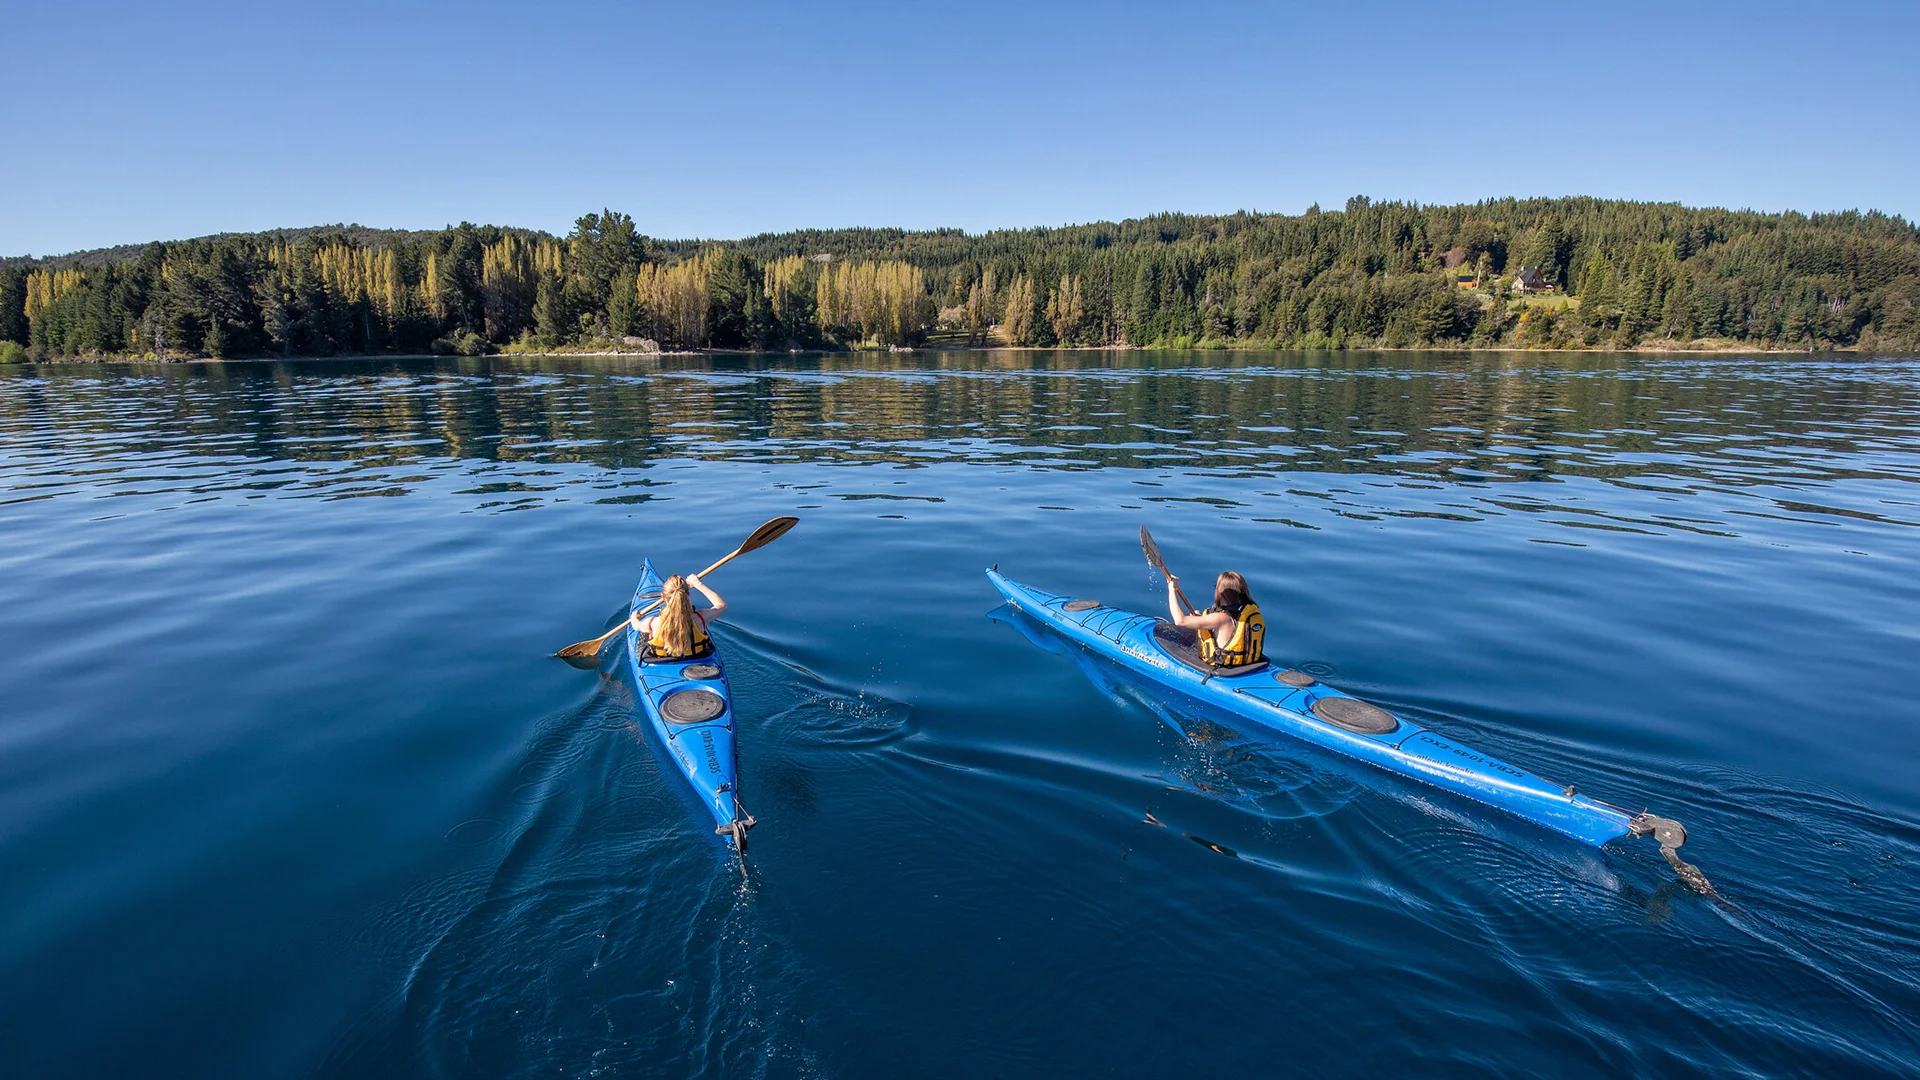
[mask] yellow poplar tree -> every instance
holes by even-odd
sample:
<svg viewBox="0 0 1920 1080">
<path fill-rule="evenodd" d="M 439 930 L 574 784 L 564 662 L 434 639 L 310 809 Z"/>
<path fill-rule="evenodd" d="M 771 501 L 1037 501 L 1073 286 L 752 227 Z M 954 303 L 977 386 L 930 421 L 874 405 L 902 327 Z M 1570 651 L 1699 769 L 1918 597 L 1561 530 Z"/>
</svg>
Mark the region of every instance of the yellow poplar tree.
<svg viewBox="0 0 1920 1080">
<path fill-rule="evenodd" d="M 81 283 L 81 272 L 78 267 L 61 270 L 36 270 L 29 274 L 26 281 L 24 300 L 26 317 L 30 322 L 38 317 L 44 310 Z"/>
<path fill-rule="evenodd" d="M 996 273 L 990 265 L 984 272 L 981 279 L 972 285 L 965 307 L 965 318 L 970 343 L 978 343 L 985 335 L 986 329 L 993 324 L 992 305 L 997 288 Z"/>
<path fill-rule="evenodd" d="M 643 264 L 638 268 L 635 285 L 641 324 L 649 329 L 652 336 L 663 343 L 685 348 L 699 348 L 706 344 L 711 270 L 718 253 L 711 249 L 673 265 Z"/>
<path fill-rule="evenodd" d="M 542 272 L 559 279 L 562 272 L 562 246 L 555 240 L 534 241 L 508 234 L 482 250 L 482 286 L 486 334 L 492 339 L 505 340 L 532 323 L 539 278 Z"/>
<path fill-rule="evenodd" d="M 422 278 L 419 288 L 423 305 L 435 320 L 444 320 L 447 316 L 446 300 L 441 288 L 437 266 L 437 254 L 429 252 L 424 262 Z"/>
<path fill-rule="evenodd" d="M 349 303 L 365 301 L 390 332 L 395 309 L 398 305 L 400 285 L 394 253 L 389 249 L 378 250 L 335 244 L 319 248 L 315 254 L 315 266 L 330 292 Z"/>
<path fill-rule="evenodd" d="M 904 344 L 930 325 L 937 313 L 935 303 L 927 291 L 923 271 L 907 262 L 889 261 L 880 263 L 866 262 L 831 266 L 820 275 L 816 315 L 822 330 L 833 337 L 886 345 Z"/>
<path fill-rule="evenodd" d="M 1029 345 L 1034 342 L 1036 289 L 1032 280 L 1024 274 L 1017 274 L 1009 288 L 1005 315 L 1001 325 L 1009 343 L 1015 345 Z"/>
<path fill-rule="evenodd" d="M 1046 314 L 1057 339 L 1063 344 L 1071 342 L 1085 317 L 1085 310 L 1081 280 L 1070 275 L 1063 275 L 1059 285 L 1050 291 Z"/>
<path fill-rule="evenodd" d="M 764 266 L 764 286 L 771 310 L 777 320 L 790 318 L 794 310 L 795 301 L 804 285 L 809 261 L 805 256 L 793 255 L 772 260 Z"/>
</svg>

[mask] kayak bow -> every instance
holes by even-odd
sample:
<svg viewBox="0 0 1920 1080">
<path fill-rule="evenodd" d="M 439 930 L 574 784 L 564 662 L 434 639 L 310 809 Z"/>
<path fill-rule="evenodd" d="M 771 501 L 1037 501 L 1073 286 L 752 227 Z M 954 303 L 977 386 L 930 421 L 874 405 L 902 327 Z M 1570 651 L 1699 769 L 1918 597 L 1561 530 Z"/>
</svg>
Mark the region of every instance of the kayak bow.
<svg viewBox="0 0 1920 1080">
<path fill-rule="evenodd" d="M 986 576 L 1015 608 L 1096 655 L 1142 675 L 1196 703 L 1506 811 L 1596 848 L 1622 836 L 1654 835 L 1668 861 L 1691 884 L 1709 892 L 1705 877 L 1677 856 L 1686 832 L 1677 822 L 1612 806 L 1473 750 L 1322 683 L 1304 672 L 1276 669 L 1264 662 L 1242 670 L 1212 668 L 1199 659 L 1193 632 L 1155 618 L 1035 589 L 1004 577 L 994 568 Z"/>
<path fill-rule="evenodd" d="M 629 664 L 635 680 L 640 705 L 656 735 L 716 822 L 715 832 L 728 837 L 734 848 L 743 853 L 746 831 L 755 821 L 740 808 L 736 794 L 737 760 L 730 692 L 716 642 L 710 656 L 679 660 L 649 659 L 644 656 L 645 641 L 629 622 L 625 632 Z M 629 609 L 637 613 L 661 595 L 662 581 L 649 559 L 644 561 L 641 577 Z"/>
</svg>

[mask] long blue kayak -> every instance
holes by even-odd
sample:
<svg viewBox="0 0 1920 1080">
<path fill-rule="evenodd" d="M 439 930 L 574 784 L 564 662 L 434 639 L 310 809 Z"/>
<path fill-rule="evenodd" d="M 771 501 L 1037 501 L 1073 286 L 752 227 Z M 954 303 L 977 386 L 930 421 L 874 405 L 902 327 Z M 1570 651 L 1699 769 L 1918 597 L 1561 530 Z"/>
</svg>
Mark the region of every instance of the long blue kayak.
<svg viewBox="0 0 1920 1080">
<path fill-rule="evenodd" d="M 1612 806 L 1466 747 L 1325 684 L 1303 672 L 1277 669 L 1265 663 L 1222 671 L 1200 660 L 1195 632 L 1155 618 L 1032 588 L 1004 577 L 995 568 L 986 574 L 1013 607 L 1092 653 L 1146 677 L 1193 702 L 1515 814 L 1592 846 L 1625 836 L 1654 835 L 1670 863 L 1688 880 L 1706 888 L 1705 877 L 1677 857 L 1686 832 L 1677 822 Z"/>
<path fill-rule="evenodd" d="M 716 641 L 711 655 L 682 660 L 657 659 L 646 656 L 646 643 L 629 621 L 625 634 L 629 662 L 635 681 L 641 710 L 673 760 L 716 822 L 715 832 L 728 837 L 735 850 L 743 852 L 746 832 L 754 821 L 742 811 L 737 796 L 737 759 L 730 691 Z M 661 594 L 662 580 L 648 559 L 629 608 L 636 613 L 648 607 Z"/>
</svg>

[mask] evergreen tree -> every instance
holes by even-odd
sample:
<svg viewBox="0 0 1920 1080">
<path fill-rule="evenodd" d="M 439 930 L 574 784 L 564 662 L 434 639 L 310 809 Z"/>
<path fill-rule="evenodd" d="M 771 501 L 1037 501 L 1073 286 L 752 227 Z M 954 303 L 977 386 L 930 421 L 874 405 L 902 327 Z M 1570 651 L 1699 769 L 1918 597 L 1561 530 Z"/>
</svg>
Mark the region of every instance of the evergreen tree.
<svg viewBox="0 0 1920 1080">
<path fill-rule="evenodd" d="M 762 347 L 770 335 L 770 313 L 765 304 L 764 272 L 751 258 L 735 249 L 719 253 L 708 272 L 709 308 L 707 318 L 708 339 L 714 347 L 738 349 Z"/>
<path fill-rule="evenodd" d="M 1603 250 L 1595 250 L 1581 275 L 1577 293 L 1580 301 L 1579 318 L 1585 325 L 1597 331 L 1604 331 L 1612 327 L 1615 316 L 1615 269 Z"/>
<path fill-rule="evenodd" d="M 447 235 L 444 256 L 435 260 L 436 292 L 445 324 L 441 330 L 461 329 L 477 333 L 485 328 L 485 305 L 483 289 L 484 270 L 483 266 L 484 248 L 476 226 L 463 222 Z"/>
<path fill-rule="evenodd" d="M 1643 252 L 1636 260 L 1631 277 L 1625 287 L 1621 327 L 1630 343 L 1638 340 L 1652 324 L 1654 308 L 1655 270 L 1651 256 Z"/>
<path fill-rule="evenodd" d="M 570 316 L 566 300 L 565 286 L 556 273 L 541 272 L 538 276 L 533 314 L 533 338 L 541 345 L 551 347 L 565 344 L 569 341 L 575 322 Z"/>
<path fill-rule="evenodd" d="M 620 338 L 637 334 L 640 317 L 637 293 L 637 276 L 632 270 L 625 270 L 614 280 L 607 304 L 607 319 L 610 336 Z"/>
<path fill-rule="evenodd" d="M 579 287 L 576 294 L 583 306 L 598 310 L 606 307 L 616 282 L 630 272 L 644 255 L 644 239 L 640 237 L 630 216 L 604 209 L 600 214 L 588 214 L 579 218 L 568 238 L 568 264 Z"/>
<path fill-rule="evenodd" d="M 1452 290 L 1430 289 L 1424 299 L 1418 301 L 1412 312 L 1412 328 L 1418 342 L 1422 344 L 1433 344 L 1454 338 L 1458 315 Z"/>
<path fill-rule="evenodd" d="M 19 265 L 0 269 L 0 341 L 11 341 L 25 346 L 29 339 L 29 323 L 26 312 L 26 285 L 29 272 L 26 266 Z"/>
</svg>

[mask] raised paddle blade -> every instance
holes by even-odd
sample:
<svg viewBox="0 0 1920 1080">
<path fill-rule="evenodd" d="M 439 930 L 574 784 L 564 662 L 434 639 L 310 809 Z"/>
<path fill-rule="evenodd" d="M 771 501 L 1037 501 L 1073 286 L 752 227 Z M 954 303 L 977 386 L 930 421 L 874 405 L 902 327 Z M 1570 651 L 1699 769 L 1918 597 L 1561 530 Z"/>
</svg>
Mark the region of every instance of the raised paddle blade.
<svg viewBox="0 0 1920 1080">
<path fill-rule="evenodd" d="M 758 528 L 740 546 L 737 552 L 743 554 L 762 547 L 783 535 L 798 523 L 799 518 L 791 516 L 782 516 L 770 520 Z"/>
<path fill-rule="evenodd" d="M 1157 544 L 1146 527 L 1141 525 L 1140 532 L 1141 545 L 1150 567 L 1171 577 L 1166 567 Z M 1192 611 L 1194 607 L 1182 591 L 1176 587 L 1175 593 L 1181 603 L 1187 610 Z"/>
<path fill-rule="evenodd" d="M 1164 572 L 1165 565 L 1157 545 L 1146 527 L 1140 526 L 1140 540 L 1143 551 L 1150 566 Z"/>
<path fill-rule="evenodd" d="M 792 528 L 799 521 L 795 517 L 779 517 L 769 521 L 757 529 L 736 549 L 700 572 L 698 576 L 703 579 L 736 557 L 768 544 Z"/>
</svg>

